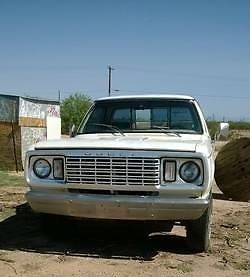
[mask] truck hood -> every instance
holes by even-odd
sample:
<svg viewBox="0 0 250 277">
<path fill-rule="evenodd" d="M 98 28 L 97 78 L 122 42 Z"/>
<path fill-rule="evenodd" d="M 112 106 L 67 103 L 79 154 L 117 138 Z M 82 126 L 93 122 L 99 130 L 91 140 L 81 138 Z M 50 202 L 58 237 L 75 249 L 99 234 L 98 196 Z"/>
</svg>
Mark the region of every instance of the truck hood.
<svg viewBox="0 0 250 277">
<path fill-rule="evenodd" d="M 197 150 L 197 146 L 201 146 L 198 148 L 203 148 L 209 145 L 208 141 L 208 137 L 204 135 L 192 134 L 181 134 L 181 138 L 173 134 L 140 134 L 126 134 L 126 136 L 107 134 L 89 134 L 79 135 L 73 138 L 68 138 L 57 140 L 46 141 L 36 144 L 34 148 L 38 150 L 39 149 L 123 149 L 146 150 L 157 150 L 185 152 L 194 152 Z"/>
</svg>

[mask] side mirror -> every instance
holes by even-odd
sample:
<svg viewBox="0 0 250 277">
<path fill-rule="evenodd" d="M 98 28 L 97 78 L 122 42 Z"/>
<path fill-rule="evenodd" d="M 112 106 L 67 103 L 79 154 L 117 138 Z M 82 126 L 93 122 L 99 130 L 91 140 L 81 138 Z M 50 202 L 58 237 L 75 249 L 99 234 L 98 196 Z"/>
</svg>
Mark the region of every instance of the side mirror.
<svg viewBox="0 0 250 277">
<path fill-rule="evenodd" d="M 73 124 L 71 128 L 70 129 L 69 133 L 70 137 L 75 137 L 76 136 L 76 132 L 77 130 L 75 125 Z"/>
<path fill-rule="evenodd" d="M 223 138 L 227 138 L 229 135 L 229 123 L 221 122 L 219 125 L 219 127 L 218 138 L 223 137 Z"/>
</svg>

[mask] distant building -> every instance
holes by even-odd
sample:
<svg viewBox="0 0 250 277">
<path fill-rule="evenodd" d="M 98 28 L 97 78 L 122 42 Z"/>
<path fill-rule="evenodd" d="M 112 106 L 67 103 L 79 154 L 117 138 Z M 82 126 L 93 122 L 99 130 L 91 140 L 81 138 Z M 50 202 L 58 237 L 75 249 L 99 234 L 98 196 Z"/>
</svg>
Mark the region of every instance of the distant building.
<svg viewBox="0 0 250 277">
<path fill-rule="evenodd" d="M 36 98 L 16 96 L 6 95 L 0 94 L 0 147 L 1 151 L 0 160 L 0 169 L 15 170 L 22 170 L 26 151 L 33 144 L 51 138 L 59 138 L 61 133 L 60 108 L 59 102 L 55 101 Z"/>
</svg>

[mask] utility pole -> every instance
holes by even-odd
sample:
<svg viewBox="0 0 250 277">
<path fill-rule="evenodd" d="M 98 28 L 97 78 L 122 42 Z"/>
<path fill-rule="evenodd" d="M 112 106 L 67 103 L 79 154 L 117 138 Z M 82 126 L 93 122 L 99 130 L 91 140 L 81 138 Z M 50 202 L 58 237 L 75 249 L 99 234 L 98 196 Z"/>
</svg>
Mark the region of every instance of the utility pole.
<svg viewBox="0 0 250 277">
<path fill-rule="evenodd" d="M 108 95 L 110 96 L 111 95 L 112 83 L 112 70 L 114 70 L 114 69 L 110 64 L 108 67 Z"/>
<path fill-rule="evenodd" d="M 58 90 L 58 98 L 59 104 L 61 101 L 61 92 L 62 91 Z"/>
</svg>

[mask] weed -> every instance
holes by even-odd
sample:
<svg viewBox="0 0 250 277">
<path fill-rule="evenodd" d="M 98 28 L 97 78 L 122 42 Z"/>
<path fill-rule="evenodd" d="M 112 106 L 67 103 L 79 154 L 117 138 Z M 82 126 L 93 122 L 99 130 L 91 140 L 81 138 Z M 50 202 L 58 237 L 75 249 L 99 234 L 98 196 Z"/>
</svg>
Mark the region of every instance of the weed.
<svg viewBox="0 0 250 277">
<path fill-rule="evenodd" d="M 250 270 L 250 261 L 248 260 L 244 260 L 240 261 L 237 261 L 232 264 L 232 265 L 235 269 L 243 271 L 244 270 Z"/>
<path fill-rule="evenodd" d="M 23 173 L 14 173 L 16 172 L 5 171 L 1 170 L 0 173 L 0 187 L 3 186 L 25 186 L 25 182 L 24 178 Z"/>
</svg>

